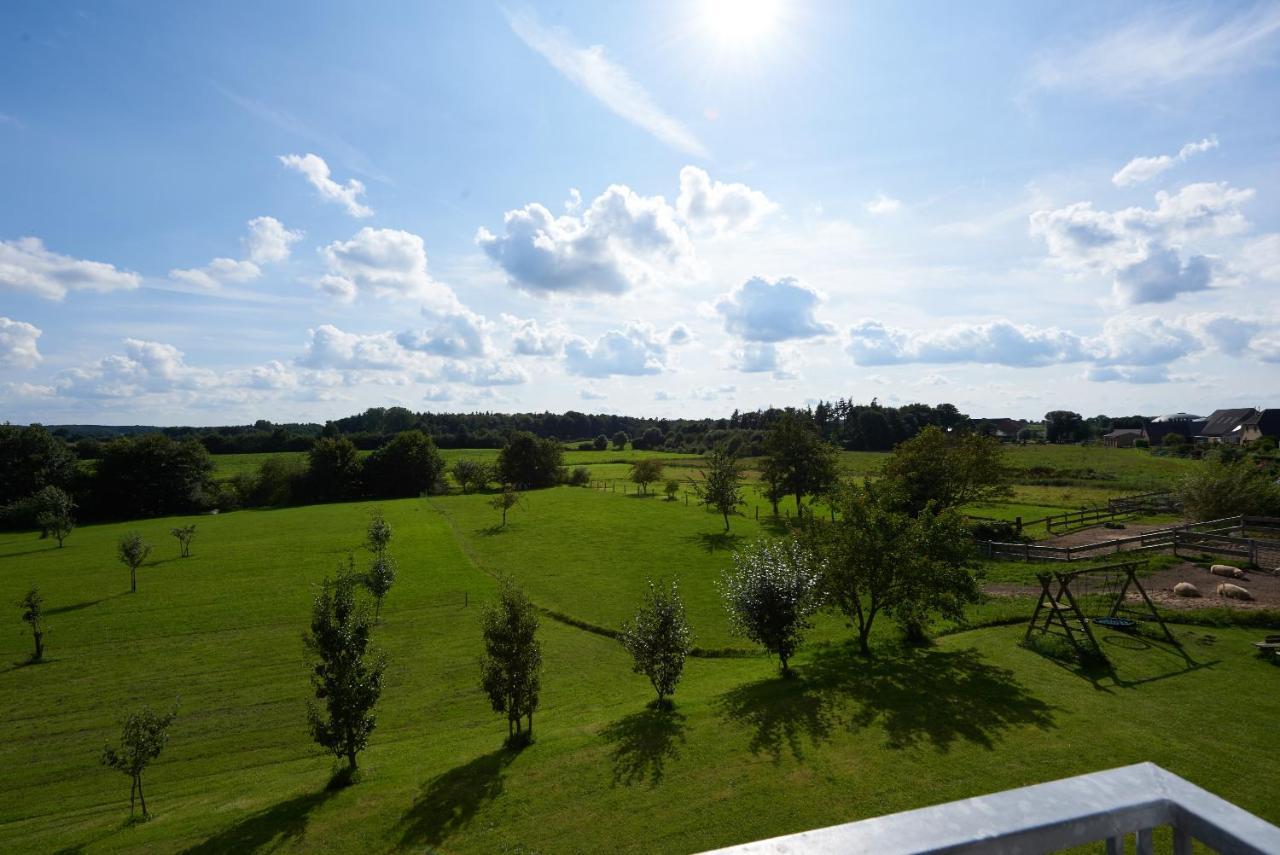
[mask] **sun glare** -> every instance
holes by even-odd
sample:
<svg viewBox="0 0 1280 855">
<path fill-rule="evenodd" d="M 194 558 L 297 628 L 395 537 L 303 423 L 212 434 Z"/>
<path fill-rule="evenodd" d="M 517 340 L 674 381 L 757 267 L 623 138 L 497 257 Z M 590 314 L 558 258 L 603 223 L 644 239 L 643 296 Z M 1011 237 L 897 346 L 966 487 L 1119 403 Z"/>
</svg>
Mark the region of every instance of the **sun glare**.
<svg viewBox="0 0 1280 855">
<path fill-rule="evenodd" d="M 722 47 L 729 48 L 751 47 L 769 39 L 776 29 L 782 13 L 783 0 L 702 0 L 702 22 L 709 33 Z"/>
</svg>

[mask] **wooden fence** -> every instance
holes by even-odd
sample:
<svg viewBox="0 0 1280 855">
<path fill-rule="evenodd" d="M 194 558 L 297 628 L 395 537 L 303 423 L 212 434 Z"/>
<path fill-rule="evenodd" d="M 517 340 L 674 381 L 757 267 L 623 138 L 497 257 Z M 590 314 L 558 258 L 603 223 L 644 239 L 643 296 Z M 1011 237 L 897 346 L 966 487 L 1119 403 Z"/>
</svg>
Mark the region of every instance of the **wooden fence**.
<svg viewBox="0 0 1280 855">
<path fill-rule="evenodd" d="M 1067 512 L 1046 517 L 1044 522 L 1049 533 L 1056 534 L 1116 521 L 1120 519 L 1143 513 L 1169 513 L 1177 510 L 1177 504 L 1171 493 L 1161 491 L 1116 498 L 1109 500 L 1107 506 Z"/>
<path fill-rule="evenodd" d="M 1240 559 L 1273 574 L 1280 568 L 1280 541 L 1242 536 L 1247 531 L 1280 529 L 1280 520 L 1259 517 L 1237 516 L 1161 529 L 1138 535 L 1073 546 L 1058 546 L 1024 543 L 977 542 L 979 553 L 985 558 L 1030 561 L 1067 562 L 1090 559 L 1121 552 L 1141 552 L 1172 549 L 1175 555 L 1184 550 L 1227 556 Z"/>
</svg>

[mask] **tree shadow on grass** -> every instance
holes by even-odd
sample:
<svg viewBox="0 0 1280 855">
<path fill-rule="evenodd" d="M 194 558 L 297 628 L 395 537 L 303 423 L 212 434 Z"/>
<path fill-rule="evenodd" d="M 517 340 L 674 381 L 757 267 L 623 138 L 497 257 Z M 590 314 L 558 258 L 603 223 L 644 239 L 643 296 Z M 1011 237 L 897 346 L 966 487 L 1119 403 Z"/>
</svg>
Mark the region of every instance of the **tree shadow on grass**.
<svg viewBox="0 0 1280 855">
<path fill-rule="evenodd" d="M 115 594 L 93 600 L 84 601 L 68 605 L 52 607 L 45 610 L 45 614 L 49 616 L 57 615 L 76 611 L 88 608 L 124 595 L 124 591 Z"/>
<path fill-rule="evenodd" d="M 297 844 L 305 838 L 310 813 L 334 794 L 329 789 L 292 798 L 253 814 L 197 845 L 184 850 L 184 855 L 212 855 L 216 853 L 262 851 L 270 851 L 291 844 Z"/>
<path fill-rule="evenodd" d="M 519 749 L 504 748 L 481 756 L 440 775 L 428 782 L 400 822 L 404 829 L 400 843 L 401 848 L 439 845 L 452 834 L 466 827 L 481 808 L 501 795 L 504 787 L 504 770 L 519 754 Z"/>
<path fill-rule="evenodd" d="M 680 747 L 685 741 L 685 716 L 673 710 L 651 707 L 643 711 L 629 715 L 606 726 L 601 732 L 602 738 L 613 746 L 611 757 L 613 764 L 613 784 L 631 785 L 648 781 L 650 787 L 656 786 L 664 778 L 666 762 L 678 758 Z"/>
<path fill-rule="evenodd" d="M 726 551 L 735 549 L 743 539 L 741 535 L 731 532 L 718 532 L 714 533 L 699 533 L 687 537 L 686 541 L 696 544 L 704 551 L 708 553 L 714 553 L 718 551 Z"/>
<path fill-rule="evenodd" d="M 777 763 L 786 749 L 796 760 L 803 761 L 805 741 L 817 744 L 829 738 L 832 722 L 832 696 L 829 691 L 804 679 L 776 677 L 739 686 L 721 696 L 720 707 L 723 716 L 745 725 L 754 730 L 749 748 L 753 754 L 767 754 Z"/>
<path fill-rule="evenodd" d="M 755 753 L 770 753 L 777 762 L 785 749 L 802 762 L 805 741 L 816 744 L 828 739 L 837 724 L 857 729 L 878 724 L 885 730 L 887 746 L 894 749 L 910 748 L 924 742 L 945 753 L 959 739 L 992 749 L 1006 730 L 1028 726 L 1046 730 L 1054 726 L 1052 707 L 1029 693 L 1010 670 L 985 662 L 975 650 L 910 649 L 892 657 L 869 659 L 859 656 L 851 644 L 821 648 L 800 671 L 800 679 L 776 679 L 742 686 L 721 697 L 722 714 L 755 730 L 749 747 Z"/>
</svg>

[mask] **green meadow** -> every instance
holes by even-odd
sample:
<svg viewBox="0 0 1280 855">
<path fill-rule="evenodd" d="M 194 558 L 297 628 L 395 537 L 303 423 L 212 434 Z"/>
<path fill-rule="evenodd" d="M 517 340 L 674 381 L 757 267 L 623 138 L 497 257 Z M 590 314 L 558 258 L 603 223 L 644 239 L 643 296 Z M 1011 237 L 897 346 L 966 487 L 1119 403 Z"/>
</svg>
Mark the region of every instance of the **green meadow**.
<svg viewBox="0 0 1280 855">
<path fill-rule="evenodd" d="M 778 531 L 772 519 L 738 516 L 726 536 L 720 518 L 693 505 L 594 489 L 562 487 L 528 493 L 504 530 L 483 495 L 327 505 L 82 527 L 61 548 L 33 533 L 0 533 L 0 591 L 11 605 L 34 582 L 47 597 L 47 662 L 25 665 L 31 640 L 12 607 L 0 647 L 0 852 L 254 852 L 693 852 L 1150 759 L 1273 822 L 1280 821 L 1275 785 L 1280 749 L 1271 737 L 1280 708 L 1280 669 L 1253 654 L 1254 631 L 1177 626 L 1181 649 L 1139 636 L 1102 634 L 1113 671 L 1083 671 L 1018 646 L 1031 601 L 1001 599 L 975 608 L 973 625 L 948 628 L 929 648 L 902 648 L 892 622 L 878 623 L 871 660 L 853 654 L 843 619 L 820 615 L 789 681 L 778 677 L 776 663 L 730 633 L 714 584 L 737 546 Z M 318 584 L 352 554 L 361 563 L 363 528 L 376 505 L 395 529 L 392 550 L 401 568 L 375 636 L 390 661 L 374 734 L 355 787 L 326 790 L 333 763 L 311 743 L 306 729 L 307 667 L 301 642 Z M 543 613 L 544 679 L 533 744 L 518 752 L 502 748 L 506 727 L 478 690 L 479 607 L 493 596 L 497 574 L 514 575 Z M 609 634 L 629 616 L 647 578 L 679 578 L 699 652 L 690 660 L 671 715 L 650 710 L 651 690 Z M 128 823 L 128 779 L 97 764 L 103 744 L 117 739 L 121 717 L 140 705 L 165 708 L 180 708 L 167 749 L 144 777 L 153 820 Z M 136 530 L 155 547 L 133 595 L 114 553 L 120 535 Z M 197 523 L 192 557 L 181 560 L 170 527 Z M 1152 474 L 1123 461 L 1116 480 Z M 1119 459 L 1096 452 L 1095 471 Z M 1011 564 L 1007 581 L 1020 581 L 1026 570 Z M 575 453 L 617 462 L 615 452 Z"/>
</svg>

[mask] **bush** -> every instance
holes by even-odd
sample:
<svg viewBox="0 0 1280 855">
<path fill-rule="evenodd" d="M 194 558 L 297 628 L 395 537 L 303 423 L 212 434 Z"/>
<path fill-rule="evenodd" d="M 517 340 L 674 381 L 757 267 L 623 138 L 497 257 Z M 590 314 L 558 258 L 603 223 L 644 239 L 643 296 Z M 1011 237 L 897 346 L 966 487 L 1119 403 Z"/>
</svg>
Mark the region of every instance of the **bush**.
<svg viewBox="0 0 1280 855">
<path fill-rule="evenodd" d="M 1226 462 L 1211 456 L 1201 467 L 1184 477 L 1175 490 L 1187 516 L 1203 521 L 1244 514 L 1267 516 L 1280 515 L 1280 488 L 1267 471 L 1248 459 Z"/>
<path fill-rule="evenodd" d="M 499 454 L 497 464 L 498 476 L 503 483 L 525 488 L 551 486 L 559 482 L 563 451 L 558 441 L 552 439 L 538 438 L 530 432 L 513 433 Z"/>
<path fill-rule="evenodd" d="M 1150 443 L 1147 439 L 1139 438 L 1134 441 L 1134 447 L 1140 449 L 1146 449 L 1150 448 Z"/>
<path fill-rule="evenodd" d="M 434 490 L 444 477 L 445 463 L 431 438 L 418 429 L 399 433 L 389 442 L 372 453 L 363 466 L 363 480 L 366 491 L 375 498 L 402 498 L 415 497 Z"/>
<path fill-rule="evenodd" d="M 315 501 L 337 501 L 356 497 L 359 489 L 361 467 L 356 446 L 346 437 L 322 437 L 316 441 L 309 454 L 308 482 L 309 498 Z"/>
<path fill-rule="evenodd" d="M 261 463 L 256 477 L 243 474 L 238 475 L 232 480 L 240 499 L 245 505 L 257 507 L 281 507 L 303 503 L 307 499 L 306 486 L 308 471 L 306 464 L 299 459 L 272 457 Z"/>
<path fill-rule="evenodd" d="M 968 522 L 968 529 L 974 539 L 1004 543 L 1010 543 L 1031 542 L 1031 538 L 1021 533 L 1014 522 L 1002 520 L 973 520 Z"/>
<path fill-rule="evenodd" d="M 590 481 L 590 470 L 584 466 L 577 466 L 571 471 L 566 479 L 566 483 L 572 486 L 584 487 L 589 485 Z"/>
</svg>

